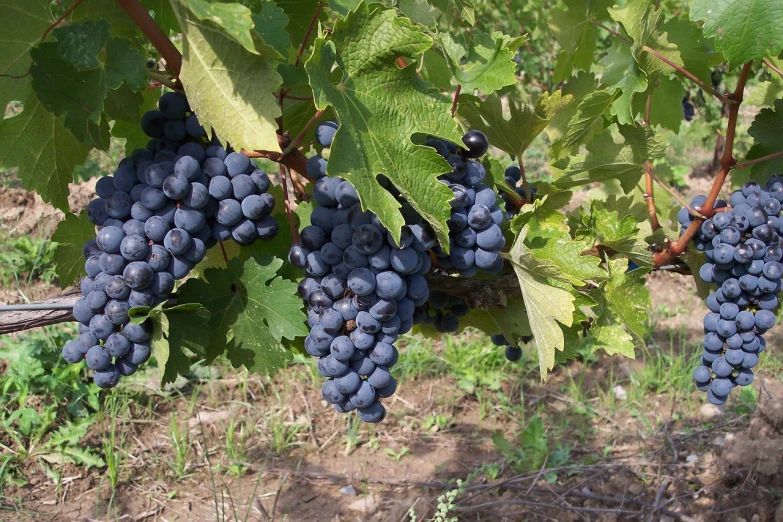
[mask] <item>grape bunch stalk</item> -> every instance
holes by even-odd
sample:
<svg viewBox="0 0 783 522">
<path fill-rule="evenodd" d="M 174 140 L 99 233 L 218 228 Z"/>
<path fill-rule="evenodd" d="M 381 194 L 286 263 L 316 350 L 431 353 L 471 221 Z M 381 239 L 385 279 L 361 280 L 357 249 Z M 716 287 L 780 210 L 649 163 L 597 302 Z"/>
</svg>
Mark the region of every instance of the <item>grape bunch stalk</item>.
<svg viewBox="0 0 783 522">
<path fill-rule="evenodd" d="M 694 241 L 695 247 L 704 254 L 707 261 L 699 270 L 699 279 L 718 288 L 705 299 L 709 311 L 704 318 L 704 346 L 700 365 L 695 368 L 693 376 L 698 388 L 707 393 L 708 401 L 717 405 L 725 403 L 732 387 L 750 385 L 754 378 L 753 370 L 766 346 L 763 335 L 774 326 L 776 319 L 774 311 L 777 307 L 783 273 L 783 220 L 780 216 L 783 199 L 783 177 L 774 175 L 764 188 L 754 182 L 749 182 L 731 194 L 728 203 L 718 200 L 714 206 L 717 211 L 713 217 L 704 221 Z M 693 220 L 687 207 L 677 213 L 682 233 Z M 706 203 L 706 196 L 696 196 L 690 207 L 697 209 Z"/>
<path fill-rule="evenodd" d="M 269 239 L 276 235 L 279 226 L 271 214 L 275 199 L 267 192 L 270 183 L 267 175 L 254 167 L 246 156 L 225 150 L 219 143 L 210 145 L 205 141 L 206 133 L 182 94 L 171 92 L 160 97 L 158 110 L 149 111 L 142 118 L 142 129 L 151 138 L 146 146 L 121 161 L 115 173 L 101 178 L 96 185 L 97 198 L 88 205 L 88 217 L 99 229 L 94 240 L 89 241 L 84 248 L 86 277 L 81 280 L 82 297 L 74 304 L 73 315 L 80 324 L 78 339 L 65 344 L 62 354 L 65 360 L 75 364 L 84 360 L 94 372 L 94 382 L 105 389 L 117 386 L 121 376 L 131 376 L 151 355 L 151 327 L 148 321 L 142 324 L 131 323 L 129 313 L 132 308 L 154 306 L 167 300 L 174 290 L 176 281 L 185 277 L 216 242 L 232 238 L 241 245 L 249 245 L 258 238 Z"/>
<path fill-rule="evenodd" d="M 307 275 L 299 284 L 299 292 L 308 310 L 309 335 L 305 338 L 305 350 L 318 358 L 318 370 L 327 380 L 322 387 L 322 395 L 338 412 L 345 413 L 356 410 L 361 420 L 372 423 L 385 419 L 386 411 L 380 400 L 391 396 L 398 386 L 390 371 L 398 359 L 396 338 L 412 329 L 414 308 L 429 298 L 429 286 L 424 276 L 430 269 L 430 259 L 427 252 L 436 245 L 434 233 L 426 224 L 415 224 L 405 227 L 399 244 L 373 213 L 361 209 L 359 195 L 348 181 L 323 175 L 314 185 L 313 195 L 318 205 L 312 212 L 309 225 L 302 229 L 299 244 L 294 245 L 289 252 L 289 263 L 305 270 Z M 316 137 L 323 148 L 331 145 L 336 125 L 330 122 L 316 128 Z"/>
</svg>

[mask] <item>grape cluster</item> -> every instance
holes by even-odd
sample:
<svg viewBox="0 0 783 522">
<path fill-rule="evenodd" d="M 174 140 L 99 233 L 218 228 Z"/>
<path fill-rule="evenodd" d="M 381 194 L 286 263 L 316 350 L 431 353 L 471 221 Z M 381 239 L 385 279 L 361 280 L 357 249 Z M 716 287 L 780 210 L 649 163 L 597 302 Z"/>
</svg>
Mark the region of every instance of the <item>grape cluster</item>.
<svg viewBox="0 0 783 522">
<path fill-rule="evenodd" d="M 85 361 L 93 371 L 95 383 L 104 388 L 115 387 L 121 376 L 132 375 L 150 356 L 150 326 L 130 323 L 129 310 L 135 307 L 154 306 L 168 299 L 174 289 L 176 280 L 184 278 L 218 240 L 232 239 L 245 246 L 258 238 L 268 239 L 277 234 L 278 224 L 270 215 L 275 200 L 267 191 L 270 183 L 266 174 L 254 167 L 246 156 L 227 151 L 218 144 L 206 147 L 205 132 L 182 94 L 168 93 L 161 97 L 158 110 L 149 111 L 142 117 L 142 129 L 152 138 L 145 148 L 122 160 L 114 174 L 101 178 L 96 185 L 97 198 L 88 205 L 88 218 L 99 227 L 95 240 L 88 241 L 83 250 L 87 275 L 81 282 L 82 297 L 74 304 L 73 315 L 80 324 L 78 339 L 65 344 L 62 357 L 70 363 Z"/>
<path fill-rule="evenodd" d="M 505 356 L 509 362 L 515 362 L 521 359 L 522 353 L 521 347 L 512 346 L 502 334 L 495 334 L 490 337 L 492 343 L 497 346 L 505 346 Z M 522 336 L 521 340 L 525 345 L 533 340 L 533 335 L 528 336 Z"/>
<path fill-rule="evenodd" d="M 747 386 L 754 380 L 753 370 L 767 344 L 762 334 L 774 326 L 776 317 L 773 311 L 777 308 L 783 270 L 783 237 L 783 220 L 780 216 L 783 199 L 783 176 L 774 176 L 764 189 L 755 182 L 748 182 L 741 189 L 732 193 L 728 203 L 718 200 L 714 206 L 718 211 L 713 217 L 704 221 L 694 241 L 696 248 L 704 253 L 707 261 L 700 269 L 699 276 L 704 282 L 717 284 L 717 290 L 708 296 L 706 303 L 710 311 L 704 318 L 704 346 L 701 363 L 692 374 L 699 390 L 706 392 L 710 403 L 724 404 L 733 386 Z M 682 234 L 692 221 L 688 208 L 682 208 L 678 215 Z M 705 196 L 696 196 L 690 207 L 699 209 L 706 201 Z"/>
<path fill-rule="evenodd" d="M 516 192 L 520 198 L 526 199 L 527 197 L 523 186 L 517 186 L 521 179 L 521 171 L 519 167 L 515 165 L 511 165 L 505 169 L 505 178 L 506 184 Z M 512 198 L 505 192 L 501 190 L 500 194 L 505 204 L 505 208 L 508 218 L 512 217 L 518 213 L 518 210 Z M 536 189 L 531 187 L 530 189 L 530 198 L 536 195 Z"/>
<path fill-rule="evenodd" d="M 289 253 L 289 263 L 305 270 L 307 275 L 299 284 L 299 294 L 307 306 L 310 332 L 304 342 L 307 353 L 319 357 L 318 370 L 327 380 L 322 387 L 322 395 L 338 412 L 345 413 L 356 409 L 363 422 L 381 422 L 387 414 L 379 399 L 390 397 L 398 385 L 389 372 L 399 356 L 395 343 L 399 335 L 411 330 L 415 306 L 425 303 L 429 296 L 429 287 L 424 275 L 430 270 L 430 259 L 426 252 L 436 244 L 433 231 L 425 225 L 417 224 L 404 227 L 399 245 L 371 211 L 362 211 L 357 192 L 349 182 L 338 178 L 322 177 L 314 185 L 313 196 L 318 205 L 311 214 L 310 225 L 301 230 L 300 243 L 292 247 Z M 325 132 L 321 125 L 315 134 L 323 147 L 330 146 L 333 133 Z"/>
<path fill-rule="evenodd" d="M 477 159 L 486 153 L 489 144 L 485 135 L 479 131 L 471 130 L 464 134 L 462 140 L 465 147 L 459 147 L 453 143 L 433 137 L 427 138 L 425 145 L 433 148 L 450 163 L 452 171 L 439 177 L 440 181 L 448 185 L 454 196 L 451 202 L 451 215 L 448 222 L 450 242 L 449 253 L 444 253 L 438 245 L 432 250 L 437 257 L 439 267 L 445 269 L 456 269 L 462 276 L 471 277 L 480 270 L 493 274 L 501 273 L 504 263 L 499 251 L 505 246 L 505 240 L 501 226 L 507 220 L 506 213 L 498 204 L 497 194 L 493 188 L 483 183 L 486 177 L 485 168 Z"/>
<path fill-rule="evenodd" d="M 414 314 L 414 324 L 432 324 L 435 329 L 441 333 L 452 333 L 458 331 L 459 327 L 459 318 L 463 317 L 469 313 L 469 305 L 461 297 L 441 291 L 436 290 L 431 292 L 429 298 L 426 303 L 416 307 Z"/>
<path fill-rule="evenodd" d="M 683 118 L 688 122 L 692 121 L 695 115 L 695 107 L 693 103 L 689 97 L 685 95 L 682 99 Z"/>
</svg>

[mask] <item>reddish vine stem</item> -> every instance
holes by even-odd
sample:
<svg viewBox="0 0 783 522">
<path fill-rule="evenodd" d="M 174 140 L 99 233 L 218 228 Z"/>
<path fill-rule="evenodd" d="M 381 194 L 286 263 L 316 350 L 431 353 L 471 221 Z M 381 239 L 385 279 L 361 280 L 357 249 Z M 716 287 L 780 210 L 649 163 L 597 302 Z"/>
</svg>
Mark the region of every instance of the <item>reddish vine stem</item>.
<svg viewBox="0 0 783 522">
<path fill-rule="evenodd" d="M 732 168 L 738 170 L 746 168 L 766 161 L 783 157 L 783 151 L 774 153 L 758 158 L 740 163 L 735 164 Z"/>
<path fill-rule="evenodd" d="M 178 78 L 182 67 L 182 55 L 152 18 L 146 8 L 137 0 L 115 0 L 145 35 L 166 61 L 167 65 Z"/>
<path fill-rule="evenodd" d="M 310 37 L 311 33 L 314 28 L 320 14 L 324 6 L 323 2 L 319 2 L 318 6 L 317 6 L 306 32 L 301 45 L 298 51 L 297 58 L 295 63 L 295 67 L 299 67 L 303 54 Z"/>
<path fill-rule="evenodd" d="M 647 160 L 644 167 L 645 177 L 645 188 L 644 199 L 647 205 L 652 231 L 662 228 L 659 221 L 655 205 L 654 194 L 654 185 L 653 166 L 651 161 Z M 652 93 L 647 98 L 645 109 L 645 113 L 642 126 L 650 126 L 652 104 Z"/>
<path fill-rule="evenodd" d="M 766 59 L 762 60 L 763 64 L 776 73 L 782 77 L 783 77 L 783 71 Z"/>
<path fill-rule="evenodd" d="M 228 258 L 227 253 L 224 246 L 223 241 L 218 241 L 226 265 L 228 265 Z"/>
<path fill-rule="evenodd" d="M 678 64 L 671 61 L 653 49 L 645 45 L 642 49 L 668 65 L 684 76 L 715 97 L 723 103 L 733 103 L 730 97 L 724 96 L 708 85 L 689 71 Z M 608 27 L 596 20 L 590 19 L 590 23 L 606 31 L 616 37 L 629 44 L 633 44 L 633 40 L 626 36 Z"/>
<path fill-rule="evenodd" d="M 76 0 L 66 11 L 45 30 L 40 38 L 40 42 L 43 42 L 50 32 L 55 28 L 73 12 L 84 0 Z"/>
<path fill-rule="evenodd" d="M 749 75 L 752 62 L 748 62 L 743 67 L 735 90 L 727 96 L 731 100 L 726 131 L 724 152 L 721 158 L 721 169 L 716 176 L 711 189 L 704 204 L 699 208 L 703 218 L 710 218 L 716 213 L 713 207 L 730 171 L 736 164 L 736 160 L 733 156 L 733 151 L 736 129 L 736 125 L 740 106 L 743 99 L 743 93 Z M 677 257 L 685 252 L 688 244 L 696 234 L 704 219 L 696 217 L 677 241 L 669 243 L 663 251 L 654 254 L 654 263 L 656 267 L 669 264 Z"/>
<path fill-rule="evenodd" d="M 281 163 L 279 166 L 282 186 L 284 195 L 286 215 L 289 222 L 292 244 L 299 244 L 300 240 L 298 230 L 293 216 L 287 184 L 286 167 Z"/>
<path fill-rule="evenodd" d="M 307 123 L 300 133 L 292 140 L 288 146 L 284 148 L 282 155 L 284 157 L 296 150 L 300 146 L 309 130 L 322 118 L 325 112 L 324 110 L 317 110 L 311 119 Z"/>
<path fill-rule="evenodd" d="M 457 86 L 453 97 L 453 101 L 451 109 L 451 113 L 452 119 L 455 115 L 457 110 L 459 98 L 461 91 L 461 86 L 459 83 Z"/>
</svg>

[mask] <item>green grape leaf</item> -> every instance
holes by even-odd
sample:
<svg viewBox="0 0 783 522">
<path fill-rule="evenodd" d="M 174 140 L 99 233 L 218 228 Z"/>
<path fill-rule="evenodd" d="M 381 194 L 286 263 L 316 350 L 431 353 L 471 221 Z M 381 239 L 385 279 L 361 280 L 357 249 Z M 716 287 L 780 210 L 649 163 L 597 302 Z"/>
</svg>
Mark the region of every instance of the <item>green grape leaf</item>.
<svg viewBox="0 0 783 522">
<path fill-rule="evenodd" d="M 250 53 L 259 54 L 257 47 L 261 41 L 253 37 L 255 24 L 250 9 L 239 3 L 217 3 L 204 0 L 187 0 L 187 8 L 198 21 L 209 22 L 221 28 L 225 34 L 230 36 Z"/>
<path fill-rule="evenodd" d="M 563 140 L 570 130 L 571 126 L 570 122 L 577 113 L 579 107 L 585 98 L 598 90 L 598 84 L 594 74 L 583 72 L 579 72 L 576 76 L 569 78 L 562 88 L 562 92 L 563 96 L 571 96 L 574 101 L 554 115 L 545 129 L 545 131 L 552 145 L 549 154 L 551 158 L 559 158 L 563 152 Z M 589 141 L 592 135 L 584 137 L 585 142 Z"/>
<path fill-rule="evenodd" d="M 563 147 L 564 150 L 573 150 L 603 129 L 604 116 L 617 98 L 619 93 L 616 91 L 612 93 L 605 91 L 598 91 L 587 95 L 579 105 L 577 111 L 568 124 L 568 130 L 564 140 Z"/>
<path fill-rule="evenodd" d="M 281 113 L 273 93 L 281 86 L 282 78 L 264 56 L 250 53 L 233 38 L 225 34 L 211 21 L 200 21 L 181 0 L 173 4 L 183 30 L 183 64 L 180 78 L 188 95 L 189 104 L 199 116 L 200 122 L 206 127 L 212 127 L 222 142 L 228 142 L 238 149 L 279 151 L 276 117 Z"/>
<path fill-rule="evenodd" d="M 329 0 L 329 7 L 333 10 L 337 12 L 341 16 L 345 17 L 347 14 L 356 9 L 361 2 L 361 0 Z"/>
<path fill-rule="evenodd" d="M 452 73 L 461 87 L 468 92 L 478 90 L 487 94 L 516 83 L 516 63 L 514 59 L 517 50 L 525 38 L 510 38 L 499 32 L 488 33 L 479 32 L 468 35 L 464 32 L 461 37 L 455 38 L 448 33 L 441 33 L 440 38 L 441 45 Z"/>
<path fill-rule="evenodd" d="M 124 82 L 135 91 L 141 91 L 148 85 L 148 79 L 146 67 L 147 57 L 134 47 L 129 39 L 122 38 L 113 38 L 105 45 L 106 55 L 105 71 L 107 86 L 111 89 L 118 89 Z"/>
<path fill-rule="evenodd" d="M 470 127 L 481 131 L 485 134 L 492 145 L 516 157 L 521 157 L 524 152 L 533 140 L 544 130 L 551 119 L 560 111 L 566 107 L 573 101 L 573 97 L 569 95 L 563 95 L 562 91 L 556 91 L 551 94 L 543 93 L 532 108 L 526 105 L 520 107 L 514 100 L 508 97 L 509 119 L 504 113 L 503 104 L 498 96 L 491 94 L 483 102 L 474 97 L 466 96 L 464 102 L 461 100 L 458 110 L 459 116 L 468 121 Z"/>
<path fill-rule="evenodd" d="M 68 184 L 73 181 L 73 171 L 75 166 L 83 164 L 86 160 L 91 147 L 75 137 L 65 126 L 60 118 L 54 117 L 31 92 L 21 113 L 6 119 L 0 125 L 0 165 L 4 169 L 19 167 L 19 177 L 26 190 L 36 192 L 45 201 L 67 213 L 69 209 L 68 197 L 70 193 Z"/>
<path fill-rule="evenodd" d="M 583 229 L 577 231 L 577 236 L 598 245 L 607 247 L 621 254 L 634 261 L 639 265 L 652 265 L 652 255 L 637 226 L 638 218 L 625 212 L 630 206 L 629 198 L 618 198 L 612 196 L 604 202 L 592 200 L 584 204 L 580 210 Z"/>
<path fill-rule="evenodd" d="M 513 297 L 506 300 L 505 306 L 494 306 L 487 309 L 478 308 L 470 310 L 468 314 L 460 319 L 460 329 L 469 327 L 476 328 L 490 335 L 501 333 L 509 343 L 515 346 L 522 346 L 521 337 L 532 335 L 523 299 L 518 297 Z"/>
<path fill-rule="evenodd" d="M 79 24 L 57 27 L 51 33 L 58 40 L 57 50 L 61 58 L 69 62 L 79 71 L 99 67 L 101 63 L 98 58 L 99 53 L 109 39 L 110 33 L 110 25 L 100 19 L 99 21 L 89 21 Z"/>
<path fill-rule="evenodd" d="M 777 0 L 760 0 L 748 1 L 726 0 L 693 0 L 690 4 L 690 19 L 704 21 L 704 34 L 708 37 L 715 37 L 715 48 L 724 55 L 732 68 L 750 61 L 759 61 L 766 56 L 779 54 L 783 48 L 783 33 L 780 29 L 783 25 L 783 4 Z"/>
<path fill-rule="evenodd" d="M 332 35 L 316 39 L 313 53 L 306 65 L 315 97 L 315 105 L 321 110 L 332 107 L 340 124 L 330 151 L 329 175 L 343 177 L 352 183 L 360 196 L 362 208 L 372 210 L 397 239 L 405 222 L 396 199 L 377 182 L 376 176 L 384 174 L 419 213 L 432 225 L 442 244 L 448 245 L 446 222 L 450 215 L 451 190 L 435 178 L 450 170 L 449 166 L 432 148 L 414 145 L 411 138 L 414 133 L 432 134 L 458 143 L 461 137 L 450 114 L 451 99 L 429 89 L 428 85 L 416 76 L 415 64 L 400 70 L 395 61 L 400 56 L 414 61 L 432 45 L 432 40 L 406 19 L 398 18 L 395 11 L 363 4 L 346 18 L 336 21 Z"/>
<path fill-rule="evenodd" d="M 556 65 L 553 82 L 557 82 L 570 78 L 573 68 L 589 71 L 597 51 L 597 40 L 602 36 L 599 28 L 592 22 L 609 19 L 607 9 L 613 5 L 612 0 L 563 0 L 567 9 L 550 9 L 549 14 L 549 23 L 553 33 L 561 48 Z"/>
<path fill-rule="evenodd" d="M 275 2 L 265 2 L 260 13 L 256 13 L 252 14 L 255 30 L 260 35 L 262 39 L 270 45 L 282 56 L 287 56 L 289 51 L 292 47 L 292 43 L 288 32 L 286 29 L 289 23 L 289 19 L 284 10 L 276 5 Z M 291 82 L 285 82 L 287 86 L 291 86 Z"/>
<path fill-rule="evenodd" d="M 623 257 L 617 257 L 608 261 L 611 278 L 590 294 L 600 306 L 596 311 L 596 319 L 590 330 L 590 339 L 594 347 L 603 349 L 611 355 L 618 353 L 630 358 L 634 358 L 634 341 L 638 344 L 643 344 L 647 329 L 646 325 L 652 311 L 649 291 L 645 285 L 645 277 L 650 270 L 642 268 L 627 272 L 628 261 Z"/>
<path fill-rule="evenodd" d="M 121 121 L 138 125 L 141 119 L 141 114 L 140 109 L 144 101 L 144 96 L 140 93 L 133 90 L 126 84 L 122 84 L 118 89 L 108 91 L 104 106 L 104 111 L 110 120 Z"/>
<path fill-rule="evenodd" d="M 0 19 L 0 32 L 3 36 L 3 51 L 0 56 L 0 107 L 5 108 L 10 101 L 22 101 L 28 98 L 30 83 L 29 79 L 25 79 L 32 65 L 32 60 L 29 53 L 32 48 L 38 44 L 44 32 L 54 20 L 51 13 L 51 2 L 47 0 L 2 0 L 1 4 L 3 15 Z"/>
<path fill-rule="evenodd" d="M 179 33 L 181 30 L 178 20 L 173 9 L 172 3 L 168 0 L 141 0 L 141 2 L 145 7 L 151 11 L 156 24 L 164 30 L 174 33 Z"/>
<path fill-rule="evenodd" d="M 633 40 L 631 51 L 635 59 L 642 71 L 649 75 L 656 73 L 669 74 L 675 72 L 673 67 L 652 54 L 651 51 L 665 58 L 670 62 L 682 66 L 682 59 L 676 45 L 669 42 L 667 33 L 658 31 L 663 21 L 663 12 L 655 7 L 653 0 L 630 0 L 625 7 L 611 7 L 608 11 L 614 20 L 622 24 L 628 34 Z"/>
<path fill-rule="evenodd" d="M 744 97 L 743 104 L 764 107 L 773 106 L 776 100 L 783 98 L 783 77 L 776 75 L 772 75 L 769 81 L 759 82 L 750 88 L 749 93 Z M 778 61 L 778 66 L 783 67 L 783 61 Z"/>
<path fill-rule="evenodd" d="M 661 30 L 666 32 L 671 43 L 677 46 L 685 69 L 692 73 L 706 83 L 711 81 L 712 64 L 723 62 L 723 57 L 718 53 L 714 53 L 714 39 L 706 39 L 701 29 L 695 22 L 684 17 L 678 17 L 667 20 L 660 26 Z"/>
<path fill-rule="evenodd" d="M 776 100 L 772 108 L 765 108 L 758 112 L 747 133 L 754 138 L 754 143 L 746 155 L 746 161 L 766 156 L 783 150 L 783 100 Z M 783 158 L 777 158 L 752 165 L 750 179 L 765 184 L 770 177 L 783 171 Z"/>
<path fill-rule="evenodd" d="M 90 122 L 96 124 L 100 122 L 104 99 L 107 91 L 104 68 L 99 67 L 80 71 L 69 62 L 60 56 L 57 43 L 44 43 L 31 50 L 31 55 L 34 61 L 32 72 L 32 84 L 37 96 L 47 109 L 57 116 L 65 115 L 64 124 L 79 140 L 85 141 L 89 133 L 88 126 Z"/>
<path fill-rule="evenodd" d="M 556 265 L 545 265 L 539 260 L 531 262 L 533 255 L 525 243 L 528 228 L 524 227 L 521 231 L 509 254 L 510 259 L 519 282 L 532 334 L 536 341 L 542 380 L 546 380 L 547 372 L 555 366 L 555 352 L 564 350 L 564 335 L 560 325 L 569 327 L 573 324 L 574 298 L 570 292 L 548 283 L 546 277 L 542 277 L 542 269 L 551 274 L 558 274 Z"/>
<path fill-rule="evenodd" d="M 432 84 L 442 90 L 452 90 L 452 72 L 446 59 L 443 54 L 431 49 L 424 53 L 423 58 L 423 62 L 420 72 L 422 79 Z"/>
<path fill-rule="evenodd" d="M 658 74 L 657 80 L 649 85 L 647 90 L 643 95 L 635 97 L 633 101 L 633 108 L 634 112 L 643 116 L 646 109 L 647 98 L 651 95 L 652 99 L 650 124 L 661 126 L 678 134 L 683 118 L 682 100 L 686 93 L 686 89 L 677 78 Z"/>
<path fill-rule="evenodd" d="M 304 40 L 311 22 L 320 2 L 319 0 L 276 0 L 276 5 L 284 11 L 289 20 L 287 28 L 291 43 L 297 48 Z M 325 10 L 321 10 L 318 17 L 318 22 L 324 23 L 328 19 Z M 317 22 L 315 27 L 318 27 Z"/>
<path fill-rule="evenodd" d="M 59 222 L 51 239 L 56 245 L 53 258 L 60 287 L 63 289 L 77 282 L 85 274 L 84 265 L 85 261 L 82 251 L 85 243 L 95 238 L 95 226 L 88 220 L 86 212 L 81 212 L 78 216 L 67 212 L 64 220 Z"/>
<path fill-rule="evenodd" d="M 203 306 L 196 303 L 186 303 L 162 310 L 162 304 L 150 311 L 149 316 L 153 322 L 153 330 L 151 347 L 158 365 L 162 369 L 161 380 L 161 386 L 175 381 L 178 375 L 187 376 L 190 372 L 190 359 L 182 348 L 187 348 L 197 354 L 204 352 L 206 343 L 210 336 L 210 323 L 211 313 Z"/>
<path fill-rule="evenodd" d="M 608 51 L 602 62 L 606 68 L 601 80 L 604 84 L 614 86 L 618 95 L 612 105 L 612 112 L 617 116 L 619 124 L 628 125 L 633 123 L 632 103 L 636 94 L 643 92 L 648 88 L 648 82 L 647 75 L 642 71 L 632 55 L 629 46 L 623 42 L 617 41 Z"/>
<path fill-rule="evenodd" d="M 442 14 L 440 10 L 436 8 L 426 0 L 399 0 L 396 4 L 397 9 L 408 18 L 417 23 L 426 26 L 434 27 L 437 23 Z"/>
<path fill-rule="evenodd" d="M 472 27 L 475 23 L 475 12 L 473 4 L 467 0 L 427 0 L 431 5 L 439 10 L 450 18 L 458 18 Z"/>
<path fill-rule="evenodd" d="M 555 182 L 555 187 L 568 188 L 595 182 L 617 179 L 626 193 L 634 189 L 641 178 L 646 160 L 661 158 L 665 153 L 665 143 L 648 127 L 634 127 L 620 125 L 619 130 L 624 139 L 624 143 L 616 143 L 608 129 L 587 144 L 588 154 L 584 160 L 569 166 L 564 176 Z"/>
<path fill-rule="evenodd" d="M 301 300 L 297 294 L 297 284 L 277 275 L 282 265 L 282 260 L 266 256 L 260 261 L 254 258 L 243 261 L 237 258 L 230 259 L 227 268 L 209 268 L 204 271 L 205 280 L 191 279 L 181 286 L 178 293 L 180 303 L 202 303 L 212 314 L 210 321 L 211 334 L 206 351 L 207 360 L 212 361 L 225 350 L 234 367 L 242 365 L 252 371 L 263 373 L 273 373 L 284 367 L 291 356 L 281 343 L 282 338 L 290 340 L 307 334 Z"/>
</svg>

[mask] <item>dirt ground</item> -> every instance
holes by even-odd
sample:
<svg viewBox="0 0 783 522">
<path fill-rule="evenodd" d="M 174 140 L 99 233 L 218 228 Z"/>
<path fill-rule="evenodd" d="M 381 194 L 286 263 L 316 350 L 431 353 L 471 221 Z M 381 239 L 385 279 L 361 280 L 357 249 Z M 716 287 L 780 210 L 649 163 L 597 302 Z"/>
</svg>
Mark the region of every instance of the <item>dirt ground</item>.
<svg viewBox="0 0 783 522">
<path fill-rule="evenodd" d="M 537 410 L 559 428 L 548 436 L 570 451 L 567 463 L 523 472 L 515 471 L 492 442 L 493 433 L 513 433 L 526 425 L 526 417 L 499 411 L 483 412 L 475 394 L 465 392 L 448 376 L 409 380 L 387 404 L 391 413 L 384 424 L 353 429 L 309 388 L 300 366 L 289 369 L 270 381 L 231 374 L 160 391 L 155 381 L 136 382 L 135 399 L 119 420 L 125 432 L 121 479 L 113 498 L 104 470 L 65 465 L 59 487 L 46 477 L 34 458 L 22 471 L 28 484 L 18 487 L 8 486 L 0 498 L 0 521 L 208 521 L 212 520 L 408 522 L 411 507 L 420 520 L 428 520 L 438 511 L 439 497 L 456 487 L 455 481 L 473 475 L 457 496 L 449 515 L 465 521 L 622 521 L 629 520 L 742 521 L 783 521 L 783 386 L 775 375 L 761 375 L 757 407 L 745 413 L 704 406 L 701 394 L 681 398 L 665 389 L 647 394 L 642 403 L 609 408 L 595 397 L 596 389 L 609 394 L 608 381 L 627 385 L 631 375 L 648 360 L 603 356 L 589 364 L 578 361 L 555 371 L 544 386 L 535 372 L 522 382 L 504 383 L 498 391 L 519 411 Z M 655 309 L 669 309 L 656 321 L 654 338 L 665 341 L 672 331 L 683 332 L 689 342 L 698 342 L 703 307 L 691 278 L 657 272 L 648 279 Z M 14 233 L 37 233 L 62 217 L 20 189 L 0 189 L 0 226 Z M 178 455 L 170 432 L 173 414 L 181 424 L 187 443 L 184 474 L 172 470 Z M 241 460 L 227 458 L 227 429 L 242 421 L 246 430 L 241 441 Z M 85 206 L 93 189 L 91 184 L 77 187 L 71 206 L 77 210 Z M 579 402 L 563 391 L 577 374 L 587 398 Z M 99 448 L 108 423 L 94 426 L 85 444 Z M 426 419 L 442 414 L 449 420 L 445 425 L 423 428 Z M 776 333 L 769 346 L 780 346 L 781 334 Z M 40 298 L 60 291 L 41 288 Z M 231 464 L 242 468 L 237 474 L 229 472 Z M 282 432 L 284 451 L 278 451 Z"/>
</svg>

